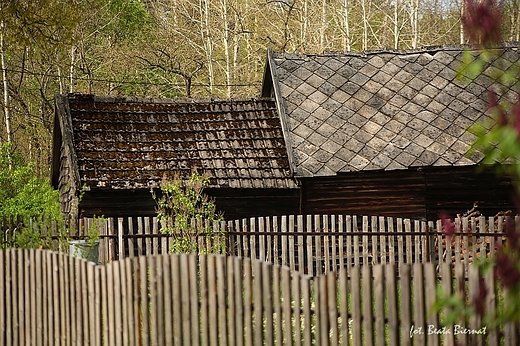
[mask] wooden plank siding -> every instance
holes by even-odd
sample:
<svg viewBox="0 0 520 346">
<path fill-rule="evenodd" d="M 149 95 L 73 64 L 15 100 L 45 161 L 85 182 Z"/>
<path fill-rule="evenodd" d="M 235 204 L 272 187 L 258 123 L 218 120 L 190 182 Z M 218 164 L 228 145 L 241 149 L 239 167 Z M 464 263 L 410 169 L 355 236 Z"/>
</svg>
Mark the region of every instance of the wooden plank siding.
<svg viewBox="0 0 520 346">
<path fill-rule="evenodd" d="M 5 299 L 1 318 L 0 339 L 4 345 L 32 344 L 44 346 L 53 345 L 242 345 L 246 346 L 259 345 L 430 345 L 454 344 L 516 345 L 520 331 L 518 323 L 494 328 L 473 317 L 466 321 L 461 315 L 457 324 L 481 334 L 454 334 L 455 325 L 444 325 L 439 317 L 446 312 L 433 309 L 437 288 L 451 289 L 454 279 L 457 283 L 456 291 L 468 291 L 473 298 L 477 293 L 476 288 L 482 283 L 491 290 L 486 299 L 487 310 L 501 312 L 500 300 L 507 304 L 508 298 L 491 275 L 482 274 L 476 267 L 470 267 L 470 280 L 464 280 L 461 271 L 447 264 L 443 265 L 439 274 L 432 263 L 405 265 L 401 278 L 393 264 L 356 267 L 351 276 L 344 270 L 328 273 L 314 279 L 284 267 L 257 260 L 217 255 L 178 254 L 135 257 L 99 266 L 66 255 L 39 249 L 21 250 L 0 250 L 0 293 Z M 439 334 L 426 332 L 432 327 L 439 330 L 445 327 L 451 333 Z"/>
<path fill-rule="evenodd" d="M 299 189 L 248 189 L 214 188 L 205 190 L 204 193 L 215 200 L 217 211 L 222 213 L 225 218 L 229 220 L 247 217 L 275 215 L 297 214 L 299 210 Z M 156 216 L 157 205 L 151 194 L 149 189 L 129 189 L 123 190 L 97 189 L 92 191 L 86 191 L 79 205 L 79 213 L 80 217 L 106 216 L 104 217 Z"/>
<path fill-rule="evenodd" d="M 430 221 L 438 218 L 440 214 L 445 213 L 453 217 L 458 213 L 462 213 L 471 208 L 474 202 L 478 202 L 478 209 L 482 215 L 489 216 L 496 215 L 498 212 L 517 209 L 517 205 L 515 201 L 515 188 L 511 179 L 506 176 L 502 177 L 497 176 L 496 172 L 489 168 L 485 169 L 472 166 L 464 167 L 438 168 L 433 167 L 424 169 L 425 175 L 425 194 L 427 210 L 426 217 Z"/>
<path fill-rule="evenodd" d="M 411 217 L 425 216 L 426 212 L 424 192 L 424 176 L 422 172 L 417 170 L 407 170 L 405 171 L 380 171 L 363 172 L 348 174 L 341 174 L 331 177 L 316 177 L 302 179 L 302 214 L 336 214 L 359 215 L 373 215 Z"/>
<path fill-rule="evenodd" d="M 474 202 L 478 201 L 484 215 L 489 216 L 495 215 L 499 211 L 514 210 L 516 206 L 514 202 L 514 188 L 509 178 L 499 178 L 492 172 L 488 171 L 479 173 L 475 166 L 459 167 L 415 168 L 405 170 L 387 171 L 368 171 L 340 174 L 330 177 L 301 178 L 301 214 L 336 214 L 393 216 L 397 217 L 434 220 L 443 212 L 454 217 L 457 213 L 461 214 L 472 207 Z"/>
</svg>

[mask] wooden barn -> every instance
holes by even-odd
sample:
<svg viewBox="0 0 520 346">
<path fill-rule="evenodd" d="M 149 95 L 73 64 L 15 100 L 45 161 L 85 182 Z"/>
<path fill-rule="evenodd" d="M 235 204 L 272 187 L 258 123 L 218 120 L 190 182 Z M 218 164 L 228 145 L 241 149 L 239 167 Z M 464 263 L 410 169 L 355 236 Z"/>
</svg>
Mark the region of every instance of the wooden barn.
<svg viewBox="0 0 520 346">
<path fill-rule="evenodd" d="M 164 177 L 171 177 L 176 173 L 188 177 L 194 167 L 209 175 L 211 182 L 205 193 L 215 198 L 218 209 L 223 212 L 226 219 L 265 215 L 293 214 L 299 212 L 299 190 L 292 177 L 278 115 L 273 99 L 227 100 L 169 100 L 104 97 L 90 95 L 70 94 L 56 96 L 56 104 L 52 169 L 52 184 L 60 191 L 62 211 L 73 216 L 150 216 L 155 214 L 156 204 L 151 195 L 151 189 L 157 189 Z"/>
<path fill-rule="evenodd" d="M 261 96 L 275 99 L 285 138 L 292 173 L 300 185 L 300 212 L 306 214 L 312 213 L 397 216 L 402 217 L 436 219 L 442 211 L 452 215 L 466 211 L 477 201 L 482 214 L 487 215 L 516 207 L 513 201 L 514 189 L 509 179 L 497 177 L 492 169 L 480 165 L 482 154 L 478 152 L 467 154 L 476 137 L 466 130 L 476 122 L 490 120 L 485 111 L 486 92 L 493 84 L 492 73 L 520 63 L 520 55 L 514 46 L 495 51 L 498 57 L 488 65 L 483 75 L 471 82 L 456 79 L 456 75 L 462 61 L 464 52 L 461 47 L 438 47 L 408 52 L 388 51 L 311 55 L 301 55 L 269 52 Z M 516 95 L 505 95 L 513 101 Z"/>
</svg>

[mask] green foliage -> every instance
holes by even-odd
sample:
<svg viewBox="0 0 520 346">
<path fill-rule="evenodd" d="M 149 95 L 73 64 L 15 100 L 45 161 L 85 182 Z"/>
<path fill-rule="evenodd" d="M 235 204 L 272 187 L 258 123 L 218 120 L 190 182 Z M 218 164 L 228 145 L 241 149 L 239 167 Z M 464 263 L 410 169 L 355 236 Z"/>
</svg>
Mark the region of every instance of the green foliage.
<svg viewBox="0 0 520 346">
<path fill-rule="evenodd" d="M 152 18 L 149 14 L 143 2 L 138 0 L 101 0 L 100 6 L 104 15 L 101 19 L 103 22 L 100 29 L 102 34 L 111 38 L 113 42 L 119 41 L 132 40 L 140 34 L 151 28 Z"/>
<path fill-rule="evenodd" d="M 507 93 L 520 92 L 520 82 L 518 78 L 520 67 L 510 63 L 502 57 L 500 49 L 493 48 L 500 39 L 499 24 L 503 20 L 494 0 L 483 2 L 468 0 L 466 6 L 467 13 L 463 19 L 464 28 L 473 45 L 482 50 L 476 55 L 467 52 L 458 75 L 460 79 L 471 81 L 482 75 L 494 81 L 487 92 L 487 107 L 492 119 L 489 123 L 478 123 L 469 130 L 478 137 L 471 151 L 480 151 L 484 156 L 482 163 L 496 165 L 501 171 L 510 174 L 518 187 L 520 180 L 520 100 L 507 99 Z M 448 308 L 452 311 L 447 315 L 445 323 L 452 324 L 457 320 L 464 319 L 477 315 L 483 323 L 491 328 L 500 328 L 504 323 L 520 321 L 520 231 L 512 218 L 507 217 L 503 224 L 507 240 L 504 245 L 499 245 L 493 257 L 476 264 L 482 275 L 491 269 L 498 283 L 497 287 L 489 287 L 485 280 L 481 279 L 477 288 L 474 288 L 475 295 L 469 298 L 465 289 L 458 293 L 440 298 L 434 308 L 441 309 Z M 499 296 L 499 311 L 494 313 L 487 311 L 486 300 L 491 296 Z M 500 69 L 493 69 L 489 64 L 509 66 L 505 73 Z"/>
<path fill-rule="evenodd" d="M 1 243 L 0 247 L 35 248 L 48 248 L 56 250 L 62 249 L 66 240 L 67 233 L 63 226 L 63 217 L 60 210 L 59 199 L 59 193 L 51 187 L 48 180 L 44 180 L 37 177 L 34 172 L 33 167 L 30 163 L 25 162 L 19 153 L 13 150 L 12 145 L 7 143 L 0 145 L 0 220 L 12 221 L 13 228 L 9 230 L 10 237 L 5 237 Z M 51 227 L 57 228 L 57 238 L 52 240 L 49 231 Z"/>
<path fill-rule="evenodd" d="M 55 44 L 70 40 L 74 29 L 80 19 L 84 2 L 76 0 L 41 0 L 37 1 L 29 0 L 19 0 L 15 1 L 2 1 L 0 8 L 0 20 L 5 26 L 4 34 L 8 43 L 35 46 L 39 46 L 47 42 L 51 41 Z"/>
<path fill-rule="evenodd" d="M 169 252 L 176 253 L 185 253 L 196 252 L 198 249 L 198 238 L 201 236 L 205 237 L 206 242 L 212 245 L 203 249 L 199 249 L 199 252 L 213 252 L 220 253 L 225 250 L 225 243 L 223 235 L 220 231 L 213 228 L 214 223 L 219 222 L 223 220 L 222 216 L 216 212 L 216 207 L 214 201 L 210 199 L 201 191 L 209 185 L 209 177 L 194 170 L 188 180 L 184 180 L 177 175 L 172 181 L 164 181 L 161 187 L 161 194 L 159 198 L 152 190 L 153 196 L 157 203 L 158 207 L 158 218 L 162 226 L 161 231 L 169 234 L 173 236 L 173 242 Z"/>
<path fill-rule="evenodd" d="M 44 180 L 37 177 L 34 172 L 33 167 L 30 163 L 25 162 L 21 156 L 17 152 L 13 150 L 11 144 L 2 144 L 0 147 L 0 218 L 6 218 L 11 219 L 19 216 L 25 219 L 38 215 L 45 215 L 50 217 L 55 220 L 59 220 L 62 216 L 60 211 L 59 198 L 59 192 L 53 189 L 48 180 Z"/>
<path fill-rule="evenodd" d="M 101 232 L 101 230 L 105 228 L 107 223 L 107 219 L 103 216 L 99 217 L 95 215 L 93 216 L 92 222 L 89 226 L 86 232 L 85 240 L 89 246 L 93 246 L 97 245 L 100 238 Z"/>
</svg>

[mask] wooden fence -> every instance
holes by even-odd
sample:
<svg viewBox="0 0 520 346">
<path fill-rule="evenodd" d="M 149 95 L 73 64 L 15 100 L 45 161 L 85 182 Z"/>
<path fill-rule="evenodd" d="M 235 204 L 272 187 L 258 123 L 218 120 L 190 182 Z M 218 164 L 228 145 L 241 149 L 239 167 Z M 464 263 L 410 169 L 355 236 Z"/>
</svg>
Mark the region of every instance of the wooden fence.
<svg viewBox="0 0 520 346">
<path fill-rule="evenodd" d="M 327 215 L 292 215 L 277 217 L 262 217 L 224 222 L 214 226 L 225 235 L 228 255 L 251 258 L 289 267 L 293 271 L 299 271 L 310 276 L 317 276 L 330 271 L 337 271 L 344 267 L 350 275 L 351 268 L 365 263 L 372 264 L 395 264 L 399 270 L 402 264 L 433 262 L 439 268 L 439 263 L 463 263 L 464 272 L 468 274 L 468 265 L 475 259 L 492 255 L 499 244 L 505 241 L 504 230 L 505 217 L 495 217 L 461 218 L 454 220 L 455 234 L 448 241 L 443 229 L 443 221 L 430 222 L 390 217 Z M 102 230 L 101 245 L 101 262 L 132 256 L 168 253 L 172 237 L 160 232 L 160 226 L 155 218 L 120 218 L 107 220 L 107 226 Z M 198 243 L 201 252 L 210 247 L 210 239 L 200 236 Z M 83 229 L 88 229 L 91 220 L 85 219 Z M 516 224 L 520 227 L 520 221 L 516 217 Z"/>
<path fill-rule="evenodd" d="M 505 217 L 495 217 L 459 218 L 454 221 L 455 235 L 448 241 L 443 231 L 443 221 L 430 222 L 390 217 L 329 215 L 292 215 L 288 216 L 262 217 L 224 222 L 213 225 L 216 232 L 224 235 L 228 255 L 251 258 L 289 267 L 293 271 L 298 271 L 313 277 L 345 267 L 350 275 L 351 269 L 362 264 L 395 264 L 399 271 L 402 264 L 433 262 L 438 271 L 442 262 L 463 264 L 464 272 L 468 275 L 468 265 L 476 258 L 490 256 L 505 239 L 504 230 Z M 160 226 L 156 218 L 138 217 L 134 218 L 109 218 L 101 229 L 99 262 L 103 263 L 127 257 L 168 253 L 172 240 L 171 236 L 160 232 Z M 73 237 L 83 237 L 94 223 L 92 219 L 82 219 L 80 231 L 73 229 L 67 232 Z M 198 252 L 203 252 L 212 246 L 214 239 L 203 236 L 198 237 Z M 57 227 L 46 227 L 45 233 L 54 235 L 54 248 L 57 248 Z M 520 226 L 520 222 L 517 216 L 515 225 Z"/>
<path fill-rule="evenodd" d="M 367 345 L 462 345 L 519 345 L 518 325 L 505 325 L 495 329 L 482 324 L 478 317 L 458 321 L 456 325 L 442 326 L 437 312 L 430 313 L 436 298 L 434 292 L 440 287 L 447 292 L 468 290 L 469 305 L 477 298 L 481 275 L 472 265 L 468 282 L 462 278 L 462 270 L 443 264 L 439 280 L 433 264 L 403 264 L 399 278 L 394 264 L 354 267 L 348 276 L 345 269 L 336 273 L 330 272 L 314 279 L 289 269 L 261 261 L 218 255 L 164 255 L 135 257 L 96 266 L 83 260 L 47 250 L 13 250 L 0 250 L 0 296 L 3 306 L 0 310 L 0 345 L 111 345 Z M 482 277 L 490 291 L 485 300 L 487 311 L 496 311 L 501 291 L 494 291 L 495 283 L 491 272 Z M 432 333 L 435 328 L 445 333 Z"/>
</svg>

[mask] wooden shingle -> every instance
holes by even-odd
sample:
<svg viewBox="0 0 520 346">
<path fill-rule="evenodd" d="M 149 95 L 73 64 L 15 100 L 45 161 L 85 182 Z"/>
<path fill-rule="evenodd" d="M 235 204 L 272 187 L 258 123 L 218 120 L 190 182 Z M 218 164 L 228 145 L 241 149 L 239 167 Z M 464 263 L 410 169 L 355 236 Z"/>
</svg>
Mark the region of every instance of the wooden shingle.
<svg viewBox="0 0 520 346">
<path fill-rule="evenodd" d="M 194 168 L 207 173 L 211 179 L 211 187 L 250 188 L 296 188 L 291 176 L 284 141 L 274 103 L 271 99 L 241 100 L 163 100 L 103 97 L 71 94 L 57 97 L 67 104 L 67 112 L 58 115 L 63 118 L 69 118 L 72 124 L 72 146 L 76 152 L 78 172 L 81 182 L 91 189 L 106 188 L 117 189 L 157 187 L 163 178 L 168 178 L 177 173 L 187 177 Z M 277 177 L 264 182 L 263 176 Z"/>
</svg>

